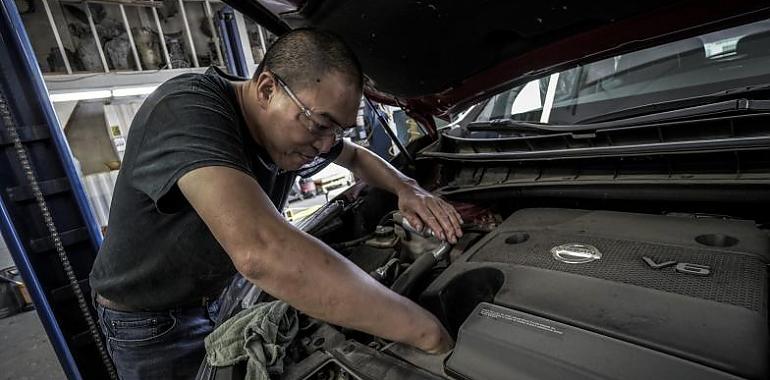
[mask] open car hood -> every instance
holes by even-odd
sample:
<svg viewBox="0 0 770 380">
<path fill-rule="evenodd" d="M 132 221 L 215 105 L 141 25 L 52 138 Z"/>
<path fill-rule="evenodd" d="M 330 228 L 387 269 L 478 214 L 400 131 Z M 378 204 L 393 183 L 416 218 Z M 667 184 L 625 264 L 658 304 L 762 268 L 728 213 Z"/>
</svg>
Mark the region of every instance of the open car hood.
<svg viewBox="0 0 770 380">
<path fill-rule="evenodd" d="M 424 0 L 362 1 L 330 0 L 226 0 L 234 7 L 277 34 L 299 27 L 315 27 L 340 34 L 358 55 L 367 78 L 367 94 L 378 101 L 403 107 L 413 115 L 445 117 L 495 93 L 536 78 L 583 63 L 767 17 L 770 7 L 766 1 L 658 1 L 631 2 L 605 1 L 446 1 Z"/>
</svg>

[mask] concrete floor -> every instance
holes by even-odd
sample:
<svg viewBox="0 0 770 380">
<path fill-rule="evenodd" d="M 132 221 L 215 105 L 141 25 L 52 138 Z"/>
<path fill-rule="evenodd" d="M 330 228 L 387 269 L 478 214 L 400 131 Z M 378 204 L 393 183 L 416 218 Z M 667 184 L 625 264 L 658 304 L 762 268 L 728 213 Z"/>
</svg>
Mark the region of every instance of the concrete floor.
<svg viewBox="0 0 770 380">
<path fill-rule="evenodd" d="M 60 365 L 45 333 L 35 310 L 0 319 L 0 379 L 4 380 L 45 379 L 64 379 L 65 375 Z"/>
</svg>

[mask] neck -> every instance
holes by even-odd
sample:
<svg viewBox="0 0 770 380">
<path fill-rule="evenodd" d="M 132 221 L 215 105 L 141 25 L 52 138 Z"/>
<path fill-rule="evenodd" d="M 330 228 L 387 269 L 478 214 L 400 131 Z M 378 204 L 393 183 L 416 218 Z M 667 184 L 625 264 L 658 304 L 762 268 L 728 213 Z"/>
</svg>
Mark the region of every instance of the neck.
<svg viewBox="0 0 770 380">
<path fill-rule="evenodd" d="M 262 140 L 260 137 L 260 128 L 258 122 L 257 123 L 255 113 L 258 112 L 256 107 L 250 106 L 248 99 L 249 90 L 252 83 L 251 79 L 244 82 L 232 82 L 233 87 L 234 86 L 239 107 L 242 117 L 251 136 L 257 144 L 262 145 Z"/>
</svg>

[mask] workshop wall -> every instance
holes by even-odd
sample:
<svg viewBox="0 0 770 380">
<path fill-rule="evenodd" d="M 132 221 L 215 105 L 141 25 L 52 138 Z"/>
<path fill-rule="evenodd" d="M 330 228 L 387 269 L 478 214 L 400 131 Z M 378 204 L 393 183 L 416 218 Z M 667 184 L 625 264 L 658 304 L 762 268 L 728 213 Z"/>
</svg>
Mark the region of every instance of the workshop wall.
<svg viewBox="0 0 770 380">
<path fill-rule="evenodd" d="M 105 172 L 110 170 L 110 163 L 119 161 L 118 156 L 112 146 L 105 121 L 104 103 L 101 99 L 92 101 L 80 101 L 73 112 L 73 114 L 65 128 L 65 134 L 73 154 L 78 161 L 83 175 Z"/>
</svg>

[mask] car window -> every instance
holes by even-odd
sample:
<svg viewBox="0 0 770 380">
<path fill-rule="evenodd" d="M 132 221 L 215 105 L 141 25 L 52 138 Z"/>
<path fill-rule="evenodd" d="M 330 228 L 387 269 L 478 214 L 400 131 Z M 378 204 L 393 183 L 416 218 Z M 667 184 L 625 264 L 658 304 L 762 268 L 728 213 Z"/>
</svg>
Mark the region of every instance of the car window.
<svg viewBox="0 0 770 380">
<path fill-rule="evenodd" d="M 475 120 L 482 121 L 505 118 L 512 118 L 516 120 L 554 124 L 570 124 L 606 113 L 644 105 L 712 93 L 722 90 L 770 82 L 770 20 L 757 22 L 702 35 L 597 61 L 537 79 L 491 97 Z"/>
</svg>

